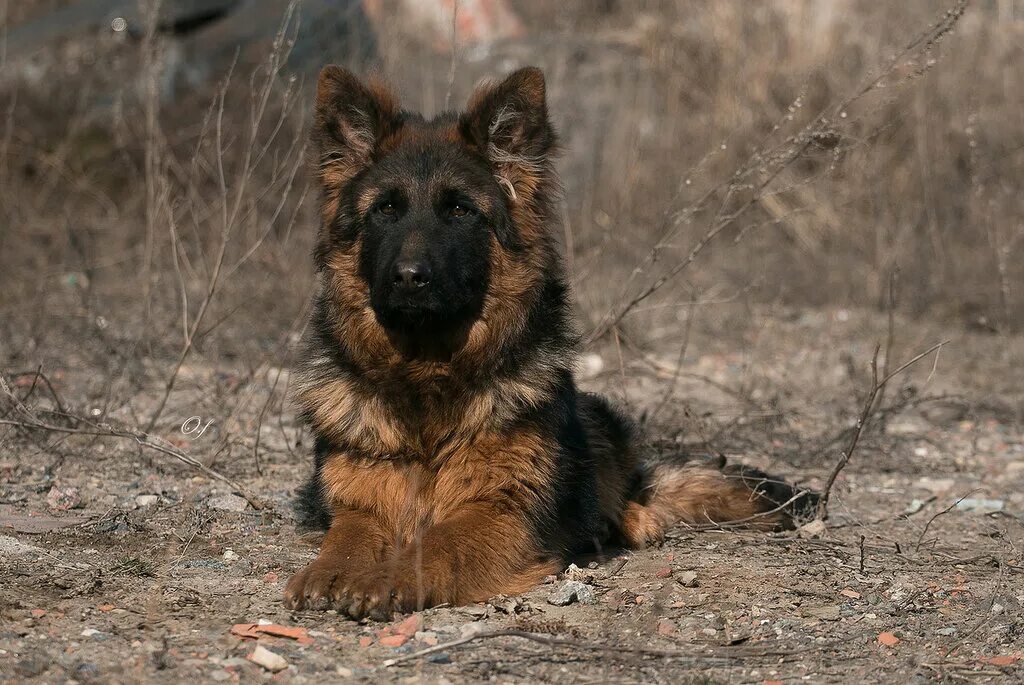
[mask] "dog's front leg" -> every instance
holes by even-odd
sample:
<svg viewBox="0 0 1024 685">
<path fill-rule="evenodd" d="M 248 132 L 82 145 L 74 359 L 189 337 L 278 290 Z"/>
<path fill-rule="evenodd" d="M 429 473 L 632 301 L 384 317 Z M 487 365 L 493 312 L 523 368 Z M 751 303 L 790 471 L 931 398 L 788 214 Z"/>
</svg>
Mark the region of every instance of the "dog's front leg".
<svg viewBox="0 0 1024 685">
<path fill-rule="evenodd" d="M 378 520 L 366 512 L 343 509 L 335 512 L 331 526 L 322 543 L 318 557 L 292 577 L 285 590 L 285 603 L 289 608 L 298 609 L 336 604 L 345 596 L 344 592 L 355 577 L 382 560 L 389 545 L 389 540 Z"/>
<path fill-rule="evenodd" d="M 445 519 L 426 529 L 421 538 L 401 550 L 392 558 L 379 564 L 357 577 L 347 590 L 348 606 L 343 601 L 340 608 L 354 618 L 369 616 L 379 620 L 388 620 L 394 611 L 405 612 L 445 603 L 458 604 L 486 599 L 497 594 L 517 594 L 537 584 L 547 575 L 557 571 L 558 561 L 544 553 L 533 529 L 527 511 L 509 502 L 472 502 L 462 506 Z"/>
</svg>

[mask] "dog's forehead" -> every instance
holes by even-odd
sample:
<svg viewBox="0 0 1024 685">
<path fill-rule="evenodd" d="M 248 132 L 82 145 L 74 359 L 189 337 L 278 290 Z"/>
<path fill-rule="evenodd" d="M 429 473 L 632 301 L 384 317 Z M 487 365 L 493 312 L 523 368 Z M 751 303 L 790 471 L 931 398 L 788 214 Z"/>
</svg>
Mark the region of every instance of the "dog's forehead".
<svg viewBox="0 0 1024 685">
<path fill-rule="evenodd" d="M 367 189 L 366 199 L 375 192 L 399 189 L 413 202 L 431 203 L 441 193 L 456 190 L 471 196 L 484 209 L 493 203 L 488 197 L 493 194 L 493 181 L 486 162 L 464 142 L 451 122 L 418 122 L 406 125 L 383 146 L 381 155 L 374 165 L 371 184 Z"/>
</svg>

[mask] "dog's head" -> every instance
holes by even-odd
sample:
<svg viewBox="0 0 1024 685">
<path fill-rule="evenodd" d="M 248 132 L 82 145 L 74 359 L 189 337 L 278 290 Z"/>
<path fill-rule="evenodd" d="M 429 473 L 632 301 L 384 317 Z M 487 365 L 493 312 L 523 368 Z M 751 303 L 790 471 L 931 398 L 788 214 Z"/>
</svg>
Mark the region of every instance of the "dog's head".
<svg viewBox="0 0 1024 685">
<path fill-rule="evenodd" d="M 546 207 L 554 134 L 547 118 L 544 78 L 537 68 L 523 68 L 499 83 L 480 87 L 471 98 L 464 114 L 443 114 L 429 122 L 419 115 L 401 110 L 393 96 L 376 83 L 365 83 L 343 68 L 328 66 L 322 70 L 318 83 L 313 140 L 318 152 L 318 177 L 322 192 L 322 226 L 316 254 L 319 268 L 347 269 L 348 297 L 371 309 L 378 323 L 392 336 L 441 336 L 468 328 L 484 314 L 488 293 L 494 291 L 495 265 L 532 260 Z"/>
</svg>

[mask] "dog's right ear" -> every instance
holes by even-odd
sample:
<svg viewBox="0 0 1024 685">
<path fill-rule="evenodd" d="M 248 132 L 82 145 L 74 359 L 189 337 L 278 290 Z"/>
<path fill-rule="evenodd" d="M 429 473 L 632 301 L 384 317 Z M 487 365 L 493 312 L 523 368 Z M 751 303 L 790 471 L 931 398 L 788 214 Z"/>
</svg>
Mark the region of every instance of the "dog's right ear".
<svg viewBox="0 0 1024 685">
<path fill-rule="evenodd" d="M 318 177 L 328 195 L 336 193 L 342 185 L 370 163 L 374 152 L 382 141 L 400 128 L 400 109 L 394 96 L 381 84 L 373 82 L 365 84 L 347 69 L 330 64 L 322 69 L 318 79 L 312 141 L 317 148 Z"/>
</svg>

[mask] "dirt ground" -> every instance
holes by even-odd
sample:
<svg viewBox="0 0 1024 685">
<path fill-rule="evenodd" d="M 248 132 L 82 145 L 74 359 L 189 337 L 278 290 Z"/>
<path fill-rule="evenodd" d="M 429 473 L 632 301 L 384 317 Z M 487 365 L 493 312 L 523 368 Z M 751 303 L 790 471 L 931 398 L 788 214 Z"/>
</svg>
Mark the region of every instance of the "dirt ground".
<svg viewBox="0 0 1024 685">
<path fill-rule="evenodd" d="M 287 577 L 315 555 L 318 536 L 297 531 L 290 498 L 310 467 L 310 447 L 281 396 L 288 377 L 273 368 L 256 373 L 223 360 L 190 363 L 159 434 L 246 489 L 260 510 L 215 479 L 129 439 L 98 438 L 0 426 L 0 678 L 4 683 L 336 681 L 369 682 L 1020 682 L 1024 676 L 1024 338 L 946 331 L 941 326 L 899 321 L 893 365 L 949 337 L 937 361 L 929 356 L 896 381 L 837 483 L 826 529 L 768 534 L 737 530 L 676 529 L 662 547 L 586 561 L 528 594 L 468 607 L 435 608 L 389 625 L 353 622 L 332 612 L 287 611 L 280 600 Z M 641 346 L 624 341 L 587 360 L 585 386 L 609 393 L 647 420 L 650 448 L 720 452 L 819 488 L 845 446 L 865 393 L 871 349 L 885 337 L 886 317 L 861 311 L 770 309 L 727 316 L 719 323 L 733 335 L 695 329 L 680 366 L 678 328 Z M 54 392 L 31 374 L 10 379 L 34 410 L 54 410 L 54 393 L 66 408 L 134 426 L 160 394 L 154 387 L 121 404 L 105 403 L 96 363 L 84 350 L 45 370 Z M 549 600 L 572 580 L 583 582 L 580 600 L 558 607 Z M 263 647 L 283 659 L 266 661 L 277 673 L 248 659 Z M 281 629 L 233 625 L 264 623 L 306 629 L 281 635 Z M 175 428 L 194 415 L 189 434 Z"/>
</svg>

